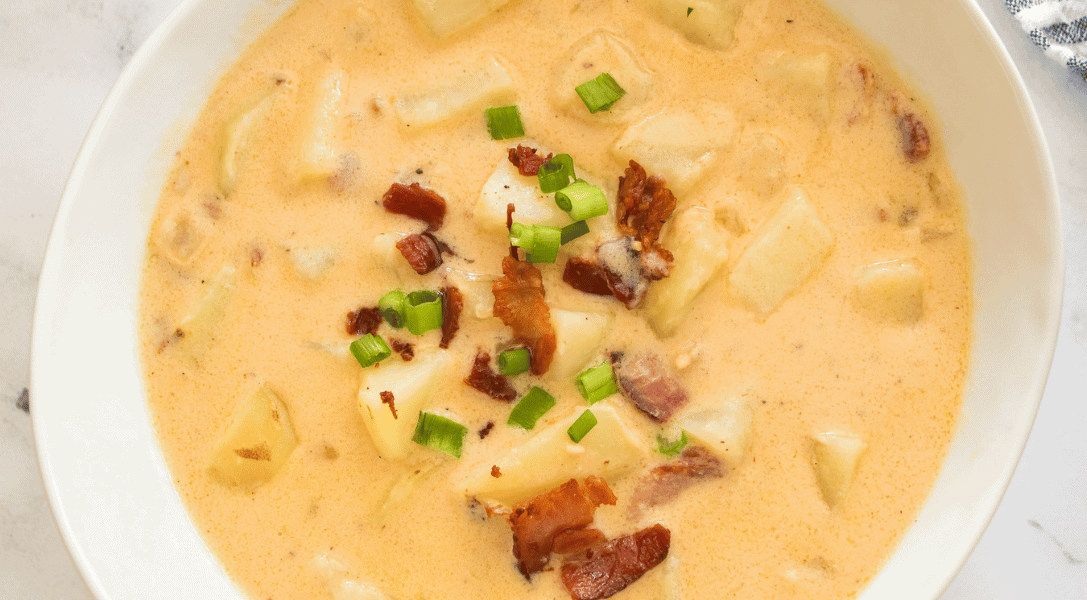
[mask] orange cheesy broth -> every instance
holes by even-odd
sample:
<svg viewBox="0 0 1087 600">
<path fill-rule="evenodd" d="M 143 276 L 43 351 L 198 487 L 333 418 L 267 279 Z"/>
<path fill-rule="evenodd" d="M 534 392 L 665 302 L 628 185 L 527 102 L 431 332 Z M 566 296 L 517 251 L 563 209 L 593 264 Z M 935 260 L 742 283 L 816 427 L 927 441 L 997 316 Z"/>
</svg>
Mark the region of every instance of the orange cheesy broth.
<svg viewBox="0 0 1087 600">
<path fill-rule="evenodd" d="M 659 339 L 640 311 L 573 290 L 560 279 L 568 249 L 555 265 L 539 265 L 550 307 L 614 314 L 590 366 L 612 351 L 653 351 L 675 366 L 694 410 L 738 397 L 752 410 L 752 446 L 741 464 L 631 521 L 629 502 L 646 472 L 672 459 L 653 452 L 655 434 L 678 435 L 675 424 L 657 425 L 619 396 L 605 400 L 648 447 L 642 466 L 608 482 L 619 503 L 597 509 L 594 524 L 610 539 L 658 522 L 672 530 L 669 559 L 623 591 L 621 597 L 843 598 L 855 595 L 883 564 L 923 503 L 951 439 L 961 397 L 971 319 L 968 245 L 955 185 L 930 114 L 914 100 L 909 108 L 931 127 L 932 153 L 920 162 L 905 158 L 894 103 L 917 97 L 857 35 L 816 2 L 747 1 L 727 51 L 692 44 L 640 3 L 513 2 L 447 38 L 433 35 L 410 2 L 373 4 L 306 0 L 291 9 L 253 44 L 220 82 L 181 151 L 160 202 L 149 248 L 141 305 L 143 354 L 149 401 L 164 456 L 194 523 L 234 581 L 253 598 L 327 598 L 354 582 L 396 598 L 569 598 L 556 573 L 544 571 L 527 582 L 514 565 L 509 524 L 464 497 L 464 484 L 533 434 L 504 424 L 511 408 L 461 384 L 479 348 L 494 354 L 511 336 L 498 319 L 475 317 L 470 300 L 448 352 L 450 367 L 425 410 L 449 416 L 469 428 L 460 460 L 418 445 L 402 460 L 382 459 L 363 424 L 357 397 L 364 371 L 345 354 L 344 315 L 392 290 L 436 290 L 447 283 L 443 268 L 424 276 L 382 262 L 373 249 L 378 234 L 419 232 L 423 225 L 381 209 L 380 198 L 393 182 L 418 182 L 446 197 L 450 209 L 438 236 L 456 251 L 444 266 L 497 277 L 509 240 L 478 228 L 474 209 L 481 189 L 510 147 L 522 142 L 573 155 L 578 172 L 602 187 L 612 204 L 625 163 L 613 157 L 612 144 L 633 122 L 671 107 L 706 114 L 706 98 L 730 113 L 731 139 L 705 174 L 677 195 L 679 208 L 707 207 L 728 234 L 729 263 L 706 285 L 673 335 Z M 788 199 L 792 184 L 800 184 L 833 237 L 833 249 L 811 277 L 764 319 L 731 292 L 728 275 L 761 228 Z M 654 79 L 647 97 L 629 120 L 573 116 L 554 101 L 552 69 L 579 40 L 602 27 L 630 46 Z M 411 129 L 396 114 L 395 99 L 464 72 L 486 54 L 496 55 L 510 74 L 529 140 L 491 141 L 479 110 L 459 114 L 439 126 Z M 277 474 L 253 490 L 229 486 L 208 475 L 208 458 L 246 399 L 264 383 L 282 400 L 299 443 Z M 923 315 L 908 326 L 873 317 L 856 306 L 858 268 L 894 259 L 915 259 L 924 269 Z M 332 178 L 300 176 L 298 162 L 323 74 L 332 67 L 347 73 L 332 140 L 345 158 Z M 868 444 L 847 496 L 831 509 L 822 494 L 812 464 L 812 435 L 827 431 L 853 431 Z M 220 190 L 223 128 L 270 85 L 277 88 L 231 193 Z M 195 359 L 175 335 L 226 264 L 235 268 L 233 288 L 207 348 Z M 773 73 L 776 55 L 831 55 L 830 95 L 814 109 L 808 92 Z M 570 377 L 513 377 L 519 393 L 539 384 L 559 402 L 537 423 L 534 433 L 586 409 Z M 331 266 L 314 281 L 300 276 L 291 253 L 331 248 Z M 163 232 L 176 231 L 180 214 L 195 230 L 186 234 L 192 256 L 178 261 Z M 436 351 L 439 332 L 415 336 L 383 326 L 378 333 L 413 341 L 418 356 Z M 485 440 L 476 432 L 495 422 Z"/>
</svg>

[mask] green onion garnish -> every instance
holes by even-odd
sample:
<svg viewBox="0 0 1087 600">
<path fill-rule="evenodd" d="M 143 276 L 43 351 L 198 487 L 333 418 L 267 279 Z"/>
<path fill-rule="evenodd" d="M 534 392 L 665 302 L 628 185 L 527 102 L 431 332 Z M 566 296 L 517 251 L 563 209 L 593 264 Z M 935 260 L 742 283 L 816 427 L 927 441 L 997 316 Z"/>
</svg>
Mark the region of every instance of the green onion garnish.
<svg viewBox="0 0 1087 600">
<path fill-rule="evenodd" d="M 675 440 L 670 440 L 659 433 L 656 436 L 659 453 L 668 456 L 677 456 L 688 444 L 688 439 L 686 431 L 681 430 L 679 438 Z"/>
<path fill-rule="evenodd" d="M 399 290 L 394 290 L 385 294 L 379 301 L 378 306 L 379 312 L 386 322 L 391 326 L 398 329 L 404 326 L 405 320 L 405 294 Z"/>
<path fill-rule="evenodd" d="M 609 396 L 618 392 L 611 364 L 606 361 L 598 365 L 587 369 L 577 376 L 576 385 L 581 395 L 588 401 L 590 405 Z"/>
<path fill-rule="evenodd" d="M 609 73 L 601 73 L 599 76 L 580 85 L 574 89 L 591 113 L 607 110 L 626 93 Z"/>
<path fill-rule="evenodd" d="M 607 214 L 609 207 L 604 193 L 597 187 L 589 184 L 581 179 L 555 193 L 555 200 L 559 208 L 567 212 L 573 221 L 580 221 Z"/>
<path fill-rule="evenodd" d="M 381 337 L 373 334 L 367 334 L 351 343 L 350 350 L 356 359 L 363 368 L 369 367 L 387 358 L 391 355 L 391 349 Z"/>
<path fill-rule="evenodd" d="M 527 371 L 530 366 L 530 351 L 526 348 L 518 348 L 501 352 L 498 356 L 498 369 L 500 374 L 508 376 L 518 375 Z"/>
<path fill-rule="evenodd" d="M 420 412 L 412 441 L 421 445 L 437 449 L 458 458 L 460 457 L 467 428 L 451 419 L 430 413 Z"/>
<path fill-rule="evenodd" d="M 490 108 L 485 111 L 488 130 L 493 140 L 500 140 L 521 137 L 525 134 L 518 107 L 515 105 L 502 107 Z"/>
<path fill-rule="evenodd" d="M 590 229 L 585 221 L 578 221 L 562 228 L 560 239 L 561 244 L 564 245 L 589 233 Z"/>
<path fill-rule="evenodd" d="M 517 426 L 527 430 L 533 429 L 539 418 L 555 406 L 556 400 L 548 393 L 542 389 L 534 386 L 525 395 L 514 408 L 506 424 Z"/>
<path fill-rule="evenodd" d="M 510 228 L 509 237 L 510 244 L 524 249 L 527 251 L 533 246 L 535 239 L 535 226 L 518 223 L 513 223 Z"/>
<path fill-rule="evenodd" d="M 405 303 L 405 321 L 407 328 L 412 334 L 420 335 L 428 331 L 441 328 L 443 323 L 442 310 L 442 299 L 436 292 L 424 290 L 408 293 Z"/>
<path fill-rule="evenodd" d="M 568 434 L 572 441 L 578 443 L 595 427 L 598 422 L 594 414 L 590 410 L 586 409 L 574 422 L 568 429 Z"/>
<path fill-rule="evenodd" d="M 554 193 L 566 187 L 576 179 L 572 157 L 566 153 L 555 156 L 541 166 L 537 174 L 540 189 L 544 193 Z"/>
<path fill-rule="evenodd" d="M 559 248 L 561 245 L 562 231 L 559 227 L 542 225 L 526 225 L 519 223 L 513 223 L 510 228 L 509 238 L 511 245 L 519 247 L 525 250 L 528 262 L 537 263 L 552 263 L 556 260 Z"/>
</svg>

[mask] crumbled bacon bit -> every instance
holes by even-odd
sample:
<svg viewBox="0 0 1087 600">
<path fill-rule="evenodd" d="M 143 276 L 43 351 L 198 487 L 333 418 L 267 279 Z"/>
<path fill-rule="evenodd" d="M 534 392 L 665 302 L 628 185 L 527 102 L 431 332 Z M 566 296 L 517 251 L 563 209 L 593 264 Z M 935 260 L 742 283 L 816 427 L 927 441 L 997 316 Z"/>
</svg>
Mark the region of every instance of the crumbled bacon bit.
<svg viewBox="0 0 1087 600">
<path fill-rule="evenodd" d="M 509 402 L 515 399 L 517 395 L 516 389 L 512 386 L 507 378 L 493 370 L 490 365 L 490 355 L 481 349 L 477 352 L 471 372 L 464 380 L 465 384 L 489 396 L 494 399 Z"/>
<path fill-rule="evenodd" d="M 382 403 L 388 405 L 392 414 L 394 419 L 398 419 L 397 411 L 395 407 L 395 399 L 393 393 L 390 391 L 381 391 L 379 395 Z"/>
<path fill-rule="evenodd" d="M 251 448 L 239 448 L 234 450 L 235 454 L 244 459 L 263 461 L 270 461 L 271 459 L 270 450 L 266 444 L 263 443 L 258 446 Z"/>
<path fill-rule="evenodd" d="M 568 554 L 582 550 L 592 545 L 605 540 L 605 535 L 600 530 L 593 528 L 567 530 L 555 536 L 552 551 L 555 554 Z"/>
<path fill-rule="evenodd" d="M 510 148 L 508 152 L 509 161 L 516 167 L 521 175 L 526 176 L 537 176 L 539 170 L 541 166 L 551 159 L 554 155 L 549 153 L 546 157 L 539 155 L 537 149 L 518 144 L 517 148 Z"/>
<path fill-rule="evenodd" d="M 911 162 L 917 162 L 923 160 L 929 155 L 931 148 L 931 141 L 926 127 L 917 115 L 911 112 L 898 115 L 898 125 L 902 140 L 902 148 L 907 159 Z"/>
<path fill-rule="evenodd" d="M 556 336 L 550 318 L 550 311 L 544 299 L 545 293 L 540 271 L 531 263 L 520 261 L 512 257 L 504 257 L 503 262 L 504 277 L 495 281 L 491 289 L 495 298 L 493 313 L 512 329 L 515 341 L 529 347 L 531 354 L 531 370 L 534 375 L 541 375 L 547 372 L 553 358 L 557 345 Z"/>
<path fill-rule="evenodd" d="M 646 171 L 636 162 L 631 160 L 624 176 L 620 178 L 616 216 L 619 228 L 622 233 L 633 237 L 642 243 L 644 252 L 657 248 L 657 243 L 661 230 L 676 208 L 676 199 L 670 190 L 665 187 L 666 181 L 657 176 L 647 177 Z M 663 255 L 671 262 L 671 254 L 662 248 Z"/>
<path fill-rule="evenodd" d="M 259 266 L 262 262 L 264 256 L 262 251 L 259 247 L 255 247 L 251 249 L 250 255 L 250 259 L 251 267 L 255 267 Z"/>
<path fill-rule="evenodd" d="M 442 303 L 442 335 L 440 343 L 440 348 L 447 349 L 456 335 L 459 329 L 459 318 L 464 306 L 464 302 L 462 294 L 456 286 L 447 286 L 440 289 L 443 300 Z"/>
<path fill-rule="evenodd" d="M 423 234 L 411 234 L 398 241 L 395 245 L 416 273 L 423 275 L 430 273 L 443 263 L 439 247 L 434 237 L 425 233 Z"/>
<path fill-rule="evenodd" d="M 485 426 L 478 431 L 478 435 L 481 440 L 486 438 L 490 433 L 493 429 L 495 425 L 493 421 L 489 421 Z"/>
<path fill-rule="evenodd" d="M 561 569 L 561 580 L 574 600 L 601 600 L 620 592 L 666 558 L 670 548 L 670 531 L 661 525 L 657 524 L 633 534 L 595 545 L 574 556 L 567 558 Z"/>
<path fill-rule="evenodd" d="M 631 247 L 632 238 L 627 236 L 601 244 L 597 249 L 598 263 L 603 271 L 606 282 L 612 294 L 629 309 L 637 307 L 648 290 L 649 281 L 643 271 L 639 257 L 639 252 Z"/>
<path fill-rule="evenodd" d="M 609 296 L 613 295 L 605 270 L 595 261 L 575 257 L 568 260 L 563 273 L 563 281 L 575 289 L 590 294 Z"/>
<path fill-rule="evenodd" d="M 501 473 L 500 468 L 496 465 L 492 465 L 491 471 L 490 472 L 491 476 L 495 478 L 499 478 L 501 477 Z"/>
<path fill-rule="evenodd" d="M 442 227 L 446 211 L 446 203 L 445 199 L 430 189 L 424 188 L 417 183 L 407 186 L 395 182 L 384 195 L 382 201 L 383 207 L 390 212 L 403 215 L 426 222 L 430 231 L 436 231 Z"/>
<path fill-rule="evenodd" d="M 399 354 L 402 360 L 406 362 L 411 361 L 414 357 L 414 347 L 411 343 L 395 338 L 389 338 L 388 341 L 392 350 Z"/>
<path fill-rule="evenodd" d="M 355 311 L 352 311 L 347 314 L 346 321 L 346 330 L 349 335 L 362 335 L 375 333 L 382 321 L 380 311 L 376 308 L 369 308 L 361 307 Z"/>
<path fill-rule="evenodd" d="M 666 421 L 673 413 L 688 401 L 688 396 L 674 372 L 657 354 L 650 352 L 643 352 L 632 358 L 622 360 L 615 373 L 622 392 L 636 407 L 658 422 Z"/>
<path fill-rule="evenodd" d="M 718 458 L 702 447 L 693 446 L 686 449 L 678 459 L 653 469 L 638 485 L 633 495 L 630 507 L 630 515 L 633 520 L 637 520 L 644 509 L 664 504 L 674 499 L 684 490 L 700 480 L 722 477 L 726 470 Z"/>
<path fill-rule="evenodd" d="M 521 572 L 528 580 L 533 574 L 541 571 L 547 564 L 554 547 L 555 538 L 567 531 L 583 529 L 592 524 L 596 508 L 602 504 L 614 505 L 617 499 L 604 480 L 593 475 L 580 482 L 574 479 L 515 506 L 509 517 L 514 542 L 513 551 Z"/>
<path fill-rule="evenodd" d="M 901 227 L 908 227 L 917 217 L 919 212 L 917 208 L 911 206 L 903 209 L 898 218 L 898 225 Z"/>
</svg>

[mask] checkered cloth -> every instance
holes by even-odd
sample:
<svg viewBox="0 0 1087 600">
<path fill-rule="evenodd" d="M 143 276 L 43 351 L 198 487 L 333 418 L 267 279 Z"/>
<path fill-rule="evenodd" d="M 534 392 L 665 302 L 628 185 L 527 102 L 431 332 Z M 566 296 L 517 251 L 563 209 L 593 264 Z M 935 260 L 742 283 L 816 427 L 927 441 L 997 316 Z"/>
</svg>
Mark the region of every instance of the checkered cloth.
<svg viewBox="0 0 1087 600">
<path fill-rule="evenodd" d="M 1060 62 L 1077 71 L 1087 79 L 1087 0 L 1005 0 L 1007 8 L 1017 19 L 1036 45 L 1042 48 L 1049 57 Z"/>
</svg>

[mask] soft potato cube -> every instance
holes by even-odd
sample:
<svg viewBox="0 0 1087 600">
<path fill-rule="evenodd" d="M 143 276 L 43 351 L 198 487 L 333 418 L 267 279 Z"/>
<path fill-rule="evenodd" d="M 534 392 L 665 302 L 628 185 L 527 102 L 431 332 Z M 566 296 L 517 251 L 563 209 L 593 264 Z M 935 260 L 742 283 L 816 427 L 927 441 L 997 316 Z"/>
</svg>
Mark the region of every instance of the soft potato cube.
<svg viewBox="0 0 1087 600">
<path fill-rule="evenodd" d="M 466 308 L 479 319 L 488 319 L 494 316 L 493 311 L 494 301 L 493 284 L 499 277 L 495 275 L 481 274 L 450 268 L 445 271 L 449 281 L 459 289 L 463 296 Z"/>
<path fill-rule="evenodd" d="M 415 129 L 432 126 L 467 112 L 481 110 L 488 106 L 500 106 L 512 103 L 516 95 L 512 79 L 499 61 L 494 56 L 486 56 L 481 58 L 477 64 L 467 67 L 465 73 L 454 79 L 437 82 L 431 87 L 402 95 L 395 100 L 394 106 L 403 123 L 410 128 Z"/>
<path fill-rule="evenodd" d="M 753 414 L 748 404 L 742 398 L 728 398 L 712 408 L 702 410 L 686 416 L 680 420 L 679 426 L 688 433 L 689 438 L 713 453 L 731 468 L 736 468 L 748 457 L 752 444 L 752 428 Z"/>
<path fill-rule="evenodd" d="M 779 192 L 785 180 L 787 171 L 785 146 L 781 139 L 770 133 L 762 132 L 752 136 L 750 142 L 746 145 L 740 181 L 745 184 L 755 193 L 762 197 L 768 198 Z"/>
<path fill-rule="evenodd" d="M 195 359 L 200 359 L 213 342 L 216 331 L 226 314 L 227 304 L 233 293 L 236 277 L 236 271 L 232 265 L 225 265 L 211 283 L 207 292 L 192 312 L 182 320 L 178 328 L 183 334 L 177 345 L 183 353 Z"/>
<path fill-rule="evenodd" d="M 364 369 L 358 397 L 360 415 L 381 457 L 390 460 L 402 459 L 408 455 L 419 412 L 425 408 L 443 380 L 450 360 L 446 352 L 440 351 L 432 354 L 418 355 L 410 362 L 385 361 L 379 368 Z M 389 405 L 383 403 L 380 396 L 381 392 L 392 392 L 396 413 L 395 418 Z"/>
<path fill-rule="evenodd" d="M 829 119 L 834 85 L 835 60 L 828 52 L 818 54 L 797 56 L 792 54 L 782 54 L 772 59 L 767 68 L 770 78 L 803 100 L 812 118 L 823 124 Z"/>
<path fill-rule="evenodd" d="M 389 597 L 376 587 L 360 581 L 351 580 L 346 567 L 337 560 L 325 554 L 319 554 L 311 561 L 310 566 L 326 583 L 331 593 L 332 600 L 389 600 Z"/>
<path fill-rule="evenodd" d="M 309 112 L 298 161 L 298 171 L 301 178 L 315 178 L 328 177 L 336 173 L 340 166 L 340 156 L 337 146 L 338 126 L 344 101 L 344 93 L 348 80 L 348 74 L 337 68 L 330 68 L 317 83 Z"/>
<path fill-rule="evenodd" d="M 162 250 L 168 260 L 178 266 L 188 266 L 204 247 L 212 232 L 212 226 L 208 221 L 195 215 L 187 209 L 181 208 L 174 212 L 160 223 L 155 238 L 156 245 Z"/>
<path fill-rule="evenodd" d="M 595 122 L 607 121 L 611 122 L 628 120 L 643 107 L 651 94 L 654 78 L 626 42 L 606 31 L 598 30 L 587 35 L 574 44 L 564 57 L 558 61 L 553 73 L 552 100 L 556 107 L 573 116 Z M 606 111 L 591 113 L 577 94 L 575 88 L 605 72 L 611 74 L 626 93 L 622 98 Z"/>
<path fill-rule="evenodd" d="M 769 220 L 756 231 L 752 240 L 734 267 L 730 277 L 730 291 L 743 301 L 760 318 L 764 318 L 774 311 L 820 267 L 833 249 L 834 241 L 832 233 L 822 221 L 802 190 L 796 190 L 791 198 L 784 203 Z"/>
<path fill-rule="evenodd" d="M 823 497 L 828 506 L 833 509 L 847 494 L 855 477 L 861 456 L 868 446 L 860 437 L 849 433 L 828 432 L 813 435 L 813 468 Z"/>
<path fill-rule="evenodd" d="M 717 225 L 714 212 L 704 207 L 693 207 L 685 210 L 675 217 L 664 239 L 664 247 L 669 248 L 674 255 L 675 261 L 670 276 L 651 285 L 644 302 L 644 313 L 657 335 L 663 338 L 672 335 L 689 312 L 693 302 L 701 291 L 726 263 L 729 255 L 727 244 L 728 235 Z"/>
<path fill-rule="evenodd" d="M 484 18 L 508 2 L 510 0 L 415 0 L 414 3 L 422 19 L 431 30 L 438 36 L 446 36 Z"/>
<path fill-rule="evenodd" d="M 857 280 L 856 289 L 856 303 L 861 310 L 879 319 L 905 325 L 914 323 L 922 316 L 925 275 L 918 261 L 914 259 L 902 259 L 885 262 L 875 263 L 863 268 Z"/>
<path fill-rule="evenodd" d="M 647 456 L 647 450 L 640 438 L 605 401 L 596 404 L 591 409 L 599 422 L 577 445 L 570 440 L 567 430 L 583 411 L 580 407 L 569 417 L 532 435 L 527 441 L 493 460 L 487 461 L 485 470 L 473 476 L 466 482 L 465 489 L 467 495 L 510 505 L 531 497 L 571 479 L 596 475 L 612 481 L 641 465 Z M 495 479 L 490 473 L 491 465 L 498 465 L 502 476 Z"/>
<path fill-rule="evenodd" d="M 722 152 L 731 146 L 735 132 L 734 119 L 731 112 L 720 104 L 707 102 L 696 114 L 680 109 L 669 109 L 651 116 L 631 126 L 617 139 L 612 148 L 612 155 L 624 166 L 631 160 L 635 160 L 645 168 L 650 175 L 659 175 L 666 180 L 669 188 L 680 194 L 691 188 L 721 156 Z"/>
<path fill-rule="evenodd" d="M 224 126 L 222 133 L 219 173 L 219 190 L 228 197 L 236 187 L 241 169 L 251 153 L 251 146 L 260 126 L 268 115 L 274 102 L 276 88 L 270 87 L 259 93 L 240 109 Z"/>
<path fill-rule="evenodd" d="M 730 46 L 734 39 L 734 29 L 742 14 L 746 0 L 648 0 L 649 7 L 668 25 L 676 29 L 692 42 L 716 49 L 724 49 Z"/>
<path fill-rule="evenodd" d="M 292 265 L 296 274 L 304 280 L 312 282 L 317 281 L 325 276 L 338 260 L 338 255 L 334 248 L 326 247 L 319 247 L 301 246 L 290 249 L 288 253 Z"/>
<path fill-rule="evenodd" d="M 508 203 L 513 203 L 515 207 L 514 220 L 518 222 L 543 225 L 564 226 L 570 223 L 570 216 L 560 209 L 555 202 L 552 195 L 544 195 L 540 190 L 537 177 L 523 177 L 507 158 L 503 158 L 483 187 L 474 209 L 474 219 L 478 228 L 483 232 L 498 235 L 506 234 L 506 212 Z"/>
<path fill-rule="evenodd" d="M 267 482 L 278 473 L 298 444 L 286 407 L 280 399 L 266 387 L 262 386 L 240 408 L 227 432 L 214 447 L 208 467 L 209 474 L 226 485 L 248 489 L 253 489 Z"/>
<path fill-rule="evenodd" d="M 613 317 L 612 313 L 578 312 L 551 308 L 551 321 L 556 334 L 557 346 L 548 374 L 550 378 L 567 379 L 576 376 L 579 372 L 594 355 L 612 323 Z"/>
</svg>

